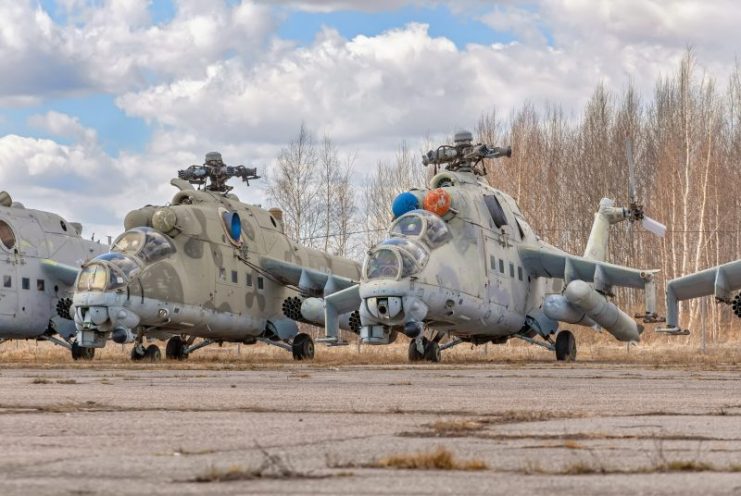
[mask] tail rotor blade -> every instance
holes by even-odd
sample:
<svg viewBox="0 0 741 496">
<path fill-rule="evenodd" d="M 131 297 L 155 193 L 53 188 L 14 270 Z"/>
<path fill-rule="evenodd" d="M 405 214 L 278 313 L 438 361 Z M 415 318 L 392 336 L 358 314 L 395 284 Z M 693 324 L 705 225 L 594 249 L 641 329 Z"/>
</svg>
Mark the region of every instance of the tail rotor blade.
<svg viewBox="0 0 741 496">
<path fill-rule="evenodd" d="M 664 237 L 667 229 L 665 225 L 649 217 L 644 216 L 641 222 L 643 227 L 648 231 L 654 234 L 659 237 Z"/>
</svg>

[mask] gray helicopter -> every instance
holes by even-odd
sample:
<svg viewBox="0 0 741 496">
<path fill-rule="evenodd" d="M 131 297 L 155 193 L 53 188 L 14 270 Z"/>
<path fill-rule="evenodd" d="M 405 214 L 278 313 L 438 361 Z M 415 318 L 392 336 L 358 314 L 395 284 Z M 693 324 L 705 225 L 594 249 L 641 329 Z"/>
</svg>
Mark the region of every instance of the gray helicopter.
<svg viewBox="0 0 741 496">
<path fill-rule="evenodd" d="M 2 191 L 0 195 L 0 264 L 2 272 L 2 285 L 0 289 L 0 342 L 15 339 L 30 339 L 45 340 L 70 349 L 75 359 L 91 359 L 95 350 L 79 346 L 73 339 L 75 328 L 70 312 L 72 289 L 76 274 L 70 274 L 64 267 L 68 266 L 79 267 L 88 260 L 107 250 L 109 246 L 81 238 L 82 226 L 78 223 L 69 222 L 54 213 L 26 208 L 20 203 L 14 202 L 8 192 Z"/>
<path fill-rule="evenodd" d="M 699 272 L 674 279 L 668 282 L 666 288 L 667 328 L 658 330 L 669 334 L 684 335 L 689 334 L 689 330 L 679 327 L 678 305 L 679 301 L 714 295 L 717 302 L 731 305 L 733 311 L 736 316 L 741 318 L 741 292 L 732 297 L 732 292 L 741 291 L 741 260 L 731 262 L 710 268 Z"/>
<path fill-rule="evenodd" d="M 326 337 L 322 340 L 330 344 L 341 344 L 336 316 L 353 309 L 360 309 L 360 341 L 371 344 L 393 343 L 399 331 L 410 338 L 409 360 L 440 361 L 442 350 L 461 344 L 503 343 L 515 337 L 555 352 L 556 360 L 575 360 L 577 344 L 571 331 L 559 329 L 559 322 L 603 328 L 620 341 L 638 341 L 644 328 L 609 300 L 615 286 L 646 290 L 646 309 L 643 322 L 657 322 L 654 270 L 638 270 L 605 262 L 610 226 L 622 221 L 639 222 L 658 235 L 663 235 L 665 226 L 645 216 L 632 187 L 630 208 L 615 207 L 612 199 L 601 200 L 583 257 L 571 255 L 545 242 L 535 234 L 512 197 L 490 186 L 485 179 L 484 160 L 511 156 L 511 149 L 474 144 L 471 132 L 456 133 L 454 145 L 444 145 L 424 155 L 423 163 L 446 169 L 432 177 L 428 189 L 415 189 L 398 195 L 392 206 L 394 217 L 386 238 L 367 252 L 360 284 L 328 296 L 325 301 Z"/>
</svg>

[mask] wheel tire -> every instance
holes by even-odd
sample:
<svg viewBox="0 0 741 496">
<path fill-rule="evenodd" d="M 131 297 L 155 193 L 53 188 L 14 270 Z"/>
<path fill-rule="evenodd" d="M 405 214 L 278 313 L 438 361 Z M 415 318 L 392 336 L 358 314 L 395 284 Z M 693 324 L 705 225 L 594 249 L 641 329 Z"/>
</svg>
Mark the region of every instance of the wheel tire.
<svg viewBox="0 0 741 496">
<path fill-rule="evenodd" d="M 185 344 L 183 340 L 180 336 L 174 336 L 168 340 L 166 346 L 166 350 L 165 354 L 167 359 L 176 360 L 183 360 L 188 357 L 185 353 Z"/>
<path fill-rule="evenodd" d="M 555 346 L 556 357 L 557 361 L 564 361 L 571 362 L 576 360 L 576 342 L 573 334 L 569 330 L 564 330 L 557 334 Z"/>
<path fill-rule="evenodd" d="M 131 356 L 130 356 L 132 361 L 139 361 L 143 359 L 145 355 L 146 351 L 140 351 L 141 349 L 139 345 L 135 345 L 132 349 L 131 352 Z"/>
<path fill-rule="evenodd" d="M 73 342 L 71 346 L 71 353 L 72 359 L 76 361 L 81 359 L 82 357 L 81 353 L 83 348 L 79 346 L 77 342 Z"/>
<path fill-rule="evenodd" d="M 428 341 L 425 346 L 424 350 L 424 360 L 435 363 L 440 362 L 441 358 L 441 354 L 440 347 L 438 343 L 433 341 Z"/>
<path fill-rule="evenodd" d="M 161 353 L 159 347 L 153 344 L 146 348 L 144 355 L 144 359 L 152 362 L 156 362 L 161 360 Z"/>
<path fill-rule="evenodd" d="M 416 343 L 416 339 L 412 339 L 409 344 L 408 353 L 408 358 L 410 362 L 416 362 L 425 359 L 425 353 L 420 353 L 417 348 Z M 426 351 L 429 344 L 429 340 L 425 337 L 423 337 L 423 346 Z"/>
<path fill-rule="evenodd" d="M 89 347 L 80 347 L 79 350 L 79 358 L 83 360 L 88 360 L 88 361 L 93 359 L 95 354 L 95 348 Z"/>
<path fill-rule="evenodd" d="M 292 343 L 292 352 L 294 360 L 310 360 L 314 358 L 314 344 L 312 339 L 308 334 L 302 333 L 298 333 L 295 337 Z"/>
</svg>

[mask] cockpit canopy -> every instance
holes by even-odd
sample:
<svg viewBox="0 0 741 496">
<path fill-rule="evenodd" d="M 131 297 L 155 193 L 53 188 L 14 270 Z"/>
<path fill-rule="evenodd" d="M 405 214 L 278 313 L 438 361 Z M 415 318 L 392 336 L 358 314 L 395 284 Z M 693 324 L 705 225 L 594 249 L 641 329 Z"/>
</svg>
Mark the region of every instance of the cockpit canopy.
<svg viewBox="0 0 741 496">
<path fill-rule="evenodd" d="M 417 239 L 421 241 L 431 249 L 435 249 L 451 239 L 451 235 L 445 222 L 442 218 L 432 213 L 425 210 L 414 210 L 398 218 L 391 227 L 389 232 L 392 237 L 403 237 Z"/>
<path fill-rule="evenodd" d="M 154 229 L 147 227 L 137 227 L 125 232 L 114 241 L 111 251 L 118 252 L 137 257 L 146 263 L 152 263 L 172 255 L 176 251 L 175 247 L 167 236 Z"/>
<path fill-rule="evenodd" d="M 430 252 L 450 240 L 451 236 L 446 224 L 439 216 L 423 210 L 414 210 L 398 218 L 391 227 L 389 232 L 390 236 L 375 247 L 367 257 L 364 268 L 364 275 L 366 279 L 396 279 L 411 276 L 423 269 L 429 258 Z"/>
</svg>

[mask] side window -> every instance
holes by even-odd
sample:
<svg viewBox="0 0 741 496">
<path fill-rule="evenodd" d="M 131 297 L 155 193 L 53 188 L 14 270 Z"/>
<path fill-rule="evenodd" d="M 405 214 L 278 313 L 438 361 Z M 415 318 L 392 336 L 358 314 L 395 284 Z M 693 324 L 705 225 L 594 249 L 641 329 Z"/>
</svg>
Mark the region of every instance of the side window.
<svg viewBox="0 0 741 496">
<path fill-rule="evenodd" d="M 523 281 L 523 270 L 521 266 L 518 266 L 517 269 L 518 279 L 521 281 Z"/>
<path fill-rule="evenodd" d="M 509 265 L 509 273 L 511 278 L 514 278 L 515 276 L 515 269 L 513 264 L 511 262 Z"/>
<path fill-rule="evenodd" d="M 260 290 L 264 289 L 264 282 L 263 277 L 258 277 L 257 280 L 257 288 Z"/>
<path fill-rule="evenodd" d="M 233 283 L 238 283 L 238 272 L 233 270 L 231 273 L 232 284 Z"/>
<path fill-rule="evenodd" d="M 220 266 L 219 271 L 219 279 L 222 280 L 226 281 L 226 272 L 224 268 Z"/>
<path fill-rule="evenodd" d="M 252 287 L 253 284 L 252 279 L 252 274 L 248 273 L 246 273 L 246 284 L 248 287 Z"/>
<path fill-rule="evenodd" d="M 505 273 L 504 265 L 504 261 L 501 259 L 499 259 L 499 272 L 503 274 Z"/>
<path fill-rule="evenodd" d="M 30 288 L 30 280 L 31 279 L 23 277 L 25 278 L 22 278 L 22 289 L 27 290 L 31 289 Z"/>
<path fill-rule="evenodd" d="M 3 287 L 6 288 L 11 288 L 12 286 L 12 277 L 8 275 L 4 275 L 3 278 Z"/>
<path fill-rule="evenodd" d="M 503 226 L 507 224 L 506 216 L 502 207 L 495 195 L 485 195 L 484 200 L 488 210 L 497 228 L 501 228 Z"/>
<path fill-rule="evenodd" d="M 496 259 L 494 256 L 490 256 L 490 269 L 493 271 L 497 270 L 496 269 Z"/>
<path fill-rule="evenodd" d="M 38 279 L 37 282 L 37 290 L 40 291 L 44 291 L 45 289 L 45 281 L 42 279 Z"/>
</svg>

